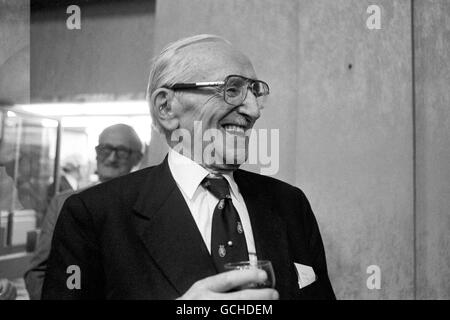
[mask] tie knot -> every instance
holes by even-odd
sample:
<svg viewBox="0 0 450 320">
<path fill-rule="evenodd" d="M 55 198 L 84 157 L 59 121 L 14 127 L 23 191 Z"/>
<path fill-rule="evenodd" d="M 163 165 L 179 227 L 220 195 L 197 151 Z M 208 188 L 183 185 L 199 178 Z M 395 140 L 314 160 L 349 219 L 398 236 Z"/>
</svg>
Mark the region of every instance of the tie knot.
<svg viewBox="0 0 450 320">
<path fill-rule="evenodd" d="M 202 186 L 214 195 L 214 196 L 220 200 L 225 198 L 229 198 L 230 197 L 230 193 L 228 181 L 222 176 L 212 177 L 208 176 L 201 182 Z"/>
</svg>

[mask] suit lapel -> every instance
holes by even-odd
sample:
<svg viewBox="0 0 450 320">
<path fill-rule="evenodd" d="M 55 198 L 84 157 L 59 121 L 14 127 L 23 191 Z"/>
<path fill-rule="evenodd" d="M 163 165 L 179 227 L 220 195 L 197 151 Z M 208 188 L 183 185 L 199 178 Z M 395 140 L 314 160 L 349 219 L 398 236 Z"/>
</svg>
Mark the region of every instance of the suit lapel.
<svg viewBox="0 0 450 320">
<path fill-rule="evenodd" d="M 144 244 L 153 260 L 157 263 L 171 284 L 180 295 L 184 294 L 194 282 L 217 273 L 207 248 L 185 201 L 171 174 L 166 157 L 162 163 L 151 171 L 134 207 L 135 213 L 139 220 L 135 227 L 140 238 Z M 276 288 L 279 292 L 282 299 L 288 299 L 291 295 L 292 281 L 297 280 L 293 267 L 292 260 L 289 255 L 286 226 L 283 220 L 272 211 L 271 193 L 262 186 L 252 181 L 251 175 L 238 169 L 233 176 L 245 201 L 250 217 L 258 259 L 272 261 L 276 278 Z"/>
<path fill-rule="evenodd" d="M 250 175 L 244 171 L 239 170 L 234 173 L 235 180 L 244 199 L 249 213 L 255 244 L 257 256 L 259 260 L 271 260 L 274 269 L 276 280 L 276 288 L 278 291 L 281 299 L 288 299 L 291 295 L 292 281 L 297 282 L 292 260 L 289 255 L 286 224 L 276 213 L 272 211 L 271 193 L 257 182 L 252 182 Z"/>
<path fill-rule="evenodd" d="M 185 201 L 171 174 L 166 157 L 164 161 L 150 173 L 145 185 L 134 207 L 137 214 L 141 219 L 136 225 L 138 233 L 149 253 L 173 286 L 180 295 L 185 293 L 193 283 L 200 279 L 213 275 L 216 271 L 207 248 Z"/>
</svg>

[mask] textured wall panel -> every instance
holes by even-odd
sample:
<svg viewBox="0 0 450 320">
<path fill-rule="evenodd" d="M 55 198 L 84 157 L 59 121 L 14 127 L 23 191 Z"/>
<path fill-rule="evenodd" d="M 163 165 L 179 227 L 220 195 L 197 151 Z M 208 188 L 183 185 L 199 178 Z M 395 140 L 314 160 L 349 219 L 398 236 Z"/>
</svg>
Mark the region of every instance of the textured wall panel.
<svg viewBox="0 0 450 320">
<path fill-rule="evenodd" d="M 71 99 L 78 95 L 103 95 L 134 99 L 144 97 L 149 59 L 152 54 L 154 30 L 154 1 L 143 2 L 134 0 L 126 3 L 117 2 L 91 5 L 85 4 L 80 4 L 81 16 L 81 29 L 69 30 L 65 24 L 70 15 L 66 13 L 66 7 L 48 8 L 44 10 L 32 10 L 31 17 L 31 96 L 33 101 L 46 100 Z"/>
<path fill-rule="evenodd" d="M 346 0 L 336 1 L 306 1 L 300 1 L 299 22 L 297 155 L 296 182 L 310 197 L 324 235 L 331 279 L 338 297 L 348 299 L 413 298 L 413 182 L 412 71 L 410 1 L 376 1 L 381 9 L 381 30 L 369 30 L 366 26 L 367 8 L 373 1 Z M 377 265 L 381 268 L 382 280 L 380 290 L 369 290 L 366 285 L 367 277 L 366 270 L 369 265 Z"/>
<path fill-rule="evenodd" d="M 30 75 L 29 71 L 30 57 L 30 50 L 29 46 L 30 42 L 29 29 L 29 0 L 20 0 L 16 1 L 0 0 L 0 101 L 12 103 L 26 103 L 29 101 L 30 89 Z"/>
<path fill-rule="evenodd" d="M 444 0 L 437 1 L 414 1 L 416 88 L 416 133 L 417 143 L 416 147 L 417 193 L 417 299 L 450 299 L 450 293 L 450 117 L 450 1 Z"/>
</svg>

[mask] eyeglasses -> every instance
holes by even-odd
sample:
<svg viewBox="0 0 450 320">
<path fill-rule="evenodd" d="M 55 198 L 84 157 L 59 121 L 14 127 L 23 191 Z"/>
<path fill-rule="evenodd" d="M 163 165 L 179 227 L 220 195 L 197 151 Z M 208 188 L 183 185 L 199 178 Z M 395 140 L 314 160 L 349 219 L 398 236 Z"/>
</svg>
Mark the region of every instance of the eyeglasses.
<svg viewBox="0 0 450 320">
<path fill-rule="evenodd" d="M 238 106 L 242 104 L 246 98 L 248 90 L 249 88 L 257 99 L 258 98 L 266 96 L 269 94 L 269 87 L 267 83 L 260 80 L 256 80 L 237 75 L 228 75 L 224 81 L 210 82 L 182 83 L 176 83 L 168 88 L 175 90 L 192 89 L 203 87 L 218 86 L 222 88 L 225 102 L 234 106 Z"/>
<path fill-rule="evenodd" d="M 114 151 L 118 159 L 123 160 L 127 160 L 131 155 L 132 154 L 137 151 L 127 148 L 123 146 L 118 146 L 116 147 L 109 144 L 99 144 L 99 145 L 95 147 L 96 152 L 98 156 L 99 157 L 103 159 L 109 157 L 113 151 Z"/>
</svg>

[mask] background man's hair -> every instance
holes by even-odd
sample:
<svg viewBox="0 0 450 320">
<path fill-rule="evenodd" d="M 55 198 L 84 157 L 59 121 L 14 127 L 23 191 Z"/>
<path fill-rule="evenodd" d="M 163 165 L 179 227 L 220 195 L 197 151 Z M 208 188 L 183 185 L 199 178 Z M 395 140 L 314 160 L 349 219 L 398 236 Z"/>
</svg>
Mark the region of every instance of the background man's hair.
<svg viewBox="0 0 450 320">
<path fill-rule="evenodd" d="M 187 82 L 192 75 L 195 67 L 183 54 L 180 54 L 181 49 L 200 43 L 207 42 L 223 42 L 231 45 L 228 41 L 221 37 L 215 35 L 205 34 L 201 34 L 178 40 L 170 44 L 161 51 L 161 53 L 152 60 L 152 65 L 150 71 L 147 89 L 147 99 L 149 104 L 151 117 L 152 117 L 152 125 L 159 133 L 165 133 L 156 116 L 156 111 L 152 105 L 150 99 L 151 95 L 155 90 L 164 86 L 170 86 L 178 82 Z"/>
</svg>

